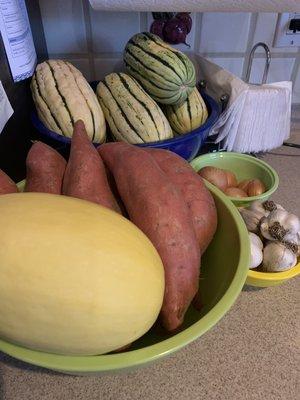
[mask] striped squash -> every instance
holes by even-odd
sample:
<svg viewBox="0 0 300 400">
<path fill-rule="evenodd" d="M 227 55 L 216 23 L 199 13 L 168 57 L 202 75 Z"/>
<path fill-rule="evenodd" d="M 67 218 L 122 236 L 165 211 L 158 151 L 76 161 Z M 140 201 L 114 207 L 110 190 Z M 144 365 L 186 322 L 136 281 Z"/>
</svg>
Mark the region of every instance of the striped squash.
<svg viewBox="0 0 300 400">
<path fill-rule="evenodd" d="M 96 92 L 112 134 L 115 140 L 128 142 L 132 144 L 157 141 L 171 138 L 173 134 L 167 119 L 158 105 L 142 88 L 136 80 L 130 76 L 124 73 L 110 73 L 103 81 L 98 84 Z"/>
<path fill-rule="evenodd" d="M 127 43 L 124 53 L 124 60 L 128 73 L 135 77 L 143 87 L 157 102 L 165 104 L 179 104 L 184 102 L 195 86 L 196 82 L 194 65 L 186 55 L 168 45 L 157 36 L 147 32 L 135 34 Z"/>
<path fill-rule="evenodd" d="M 196 86 L 184 103 L 180 105 L 166 105 L 164 109 L 169 122 L 175 133 L 180 134 L 184 134 L 189 132 L 201 126 L 206 120 L 208 116 L 207 108 L 203 99 Z"/>
<path fill-rule="evenodd" d="M 74 67 L 71 63 L 61 60 L 48 60 L 38 65 L 31 81 L 31 87 L 32 95 L 40 120 L 45 124 L 47 128 L 55 132 L 64 136 L 71 137 L 73 133 L 73 126 L 76 120 L 80 119 L 84 121 L 88 135 L 93 142 L 100 143 L 105 142 L 106 132 L 106 128 L 104 115 L 100 105 L 95 94 L 90 86 L 79 70 Z"/>
</svg>

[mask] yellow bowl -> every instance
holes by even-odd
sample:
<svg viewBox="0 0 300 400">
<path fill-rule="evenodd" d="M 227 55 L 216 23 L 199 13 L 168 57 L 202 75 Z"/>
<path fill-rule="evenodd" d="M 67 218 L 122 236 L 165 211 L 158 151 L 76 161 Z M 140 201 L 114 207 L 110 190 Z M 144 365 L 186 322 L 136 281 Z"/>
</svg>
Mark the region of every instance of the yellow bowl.
<svg viewBox="0 0 300 400">
<path fill-rule="evenodd" d="M 290 269 L 286 271 L 280 272 L 262 272 L 254 270 L 249 270 L 245 284 L 258 287 L 267 287 L 279 285 L 292 278 L 300 274 L 300 259 L 297 265 Z"/>
</svg>

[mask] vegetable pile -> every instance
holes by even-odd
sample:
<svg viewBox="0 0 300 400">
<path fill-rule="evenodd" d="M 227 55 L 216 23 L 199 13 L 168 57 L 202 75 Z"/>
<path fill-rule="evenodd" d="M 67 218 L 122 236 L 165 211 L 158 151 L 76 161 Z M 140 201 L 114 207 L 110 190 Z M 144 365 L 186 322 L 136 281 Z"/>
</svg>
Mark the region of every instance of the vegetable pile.
<svg viewBox="0 0 300 400">
<path fill-rule="evenodd" d="M 287 270 L 293 267 L 297 264 L 297 258 L 300 254 L 300 219 L 295 215 L 287 211 L 280 205 L 272 201 L 259 202 L 255 201 L 247 208 L 241 208 L 240 212 L 249 232 L 249 236 L 251 245 L 251 260 L 250 269 L 256 268 L 261 271 L 270 272 L 279 272 Z"/>
<path fill-rule="evenodd" d="M 167 331 L 172 331 L 180 327 L 184 320 L 184 316 L 193 299 L 198 297 L 200 266 L 201 257 L 212 240 L 217 228 L 217 214 L 213 198 L 204 184 L 202 179 L 184 159 L 169 151 L 156 149 L 142 149 L 124 142 L 107 143 L 95 148 L 89 139 L 83 121 L 75 121 L 69 159 L 67 163 L 55 150 L 40 142 L 35 142 L 29 151 L 26 163 L 27 169 L 25 192 L 41 192 L 53 194 L 61 194 L 89 201 L 103 206 L 130 219 L 151 241 L 161 258 L 165 273 L 165 291 L 160 316 L 161 323 Z M 1 177 L 0 194 L 17 192 L 16 185 L 2 172 Z"/>
<path fill-rule="evenodd" d="M 186 55 L 167 44 L 157 36 L 148 32 L 135 34 L 127 43 L 124 52 L 124 65 L 126 72 L 109 74 L 99 83 L 95 94 L 81 72 L 70 63 L 62 60 L 49 60 L 37 65 L 31 84 L 32 95 L 39 118 L 48 129 L 62 136 L 71 137 L 75 121 L 80 119 L 84 122 L 90 140 L 97 144 L 107 141 L 107 126 L 113 139 L 133 144 L 162 141 L 180 135 L 188 133 L 204 124 L 208 115 L 208 111 L 200 93 L 196 87 L 196 78 L 194 65 Z M 175 19 L 177 24 L 183 24 L 189 27 L 189 15 L 184 13 L 178 15 Z M 168 26 L 166 22 L 166 32 L 170 32 Z M 173 19 L 167 22 L 172 23 Z"/>
<path fill-rule="evenodd" d="M 231 171 L 223 169 L 210 166 L 202 168 L 198 171 L 199 175 L 210 182 L 216 186 L 221 190 L 227 195 L 231 197 L 238 198 L 242 198 L 256 196 L 260 195 L 266 191 L 266 187 L 262 181 L 258 179 L 248 179 L 238 182 L 235 174 Z"/>
</svg>

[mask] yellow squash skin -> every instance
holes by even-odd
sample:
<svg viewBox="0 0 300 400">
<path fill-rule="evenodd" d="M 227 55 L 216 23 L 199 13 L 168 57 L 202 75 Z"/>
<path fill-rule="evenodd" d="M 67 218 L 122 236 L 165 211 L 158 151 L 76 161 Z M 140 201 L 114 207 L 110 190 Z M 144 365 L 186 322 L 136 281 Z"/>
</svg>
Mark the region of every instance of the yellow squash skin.
<svg viewBox="0 0 300 400">
<path fill-rule="evenodd" d="M 156 320 L 162 304 L 164 289 L 164 271 L 160 257 L 147 237 L 132 223 L 113 211 L 92 203 L 68 197 L 36 193 L 19 193 L 0 196 L 0 338 L 33 349 L 67 355 L 89 355 L 102 354 L 119 348 L 135 340 L 147 332 Z"/>
<path fill-rule="evenodd" d="M 204 124 L 208 116 L 207 108 L 203 99 L 197 88 L 194 88 L 190 95 L 188 97 L 182 104 L 178 105 L 165 105 L 165 112 L 168 120 L 171 126 L 175 133 L 180 135 L 183 134 L 188 133 Z"/>
<path fill-rule="evenodd" d="M 137 143 L 152 142 L 169 139 L 173 137 L 172 130 L 167 119 L 158 105 L 142 88 L 136 80 L 127 74 L 123 73 L 111 73 L 101 82 L 97 85 L 97 95 L 107 121 L 110 127 L 113 137 L 118 141 L 124 141 L 133 144 Z"/>
<path fill-rule="evenodd" d="M 67 61 L 51 59 L 37 65 L 36 70 L 31 81 L 31 92 L 39 118 L 47 128 L 63 136 L 72 137 L 74 123 L 79 119 L 84 121 L 87 133 L 92 142 L 99 143 L 103 143 L 106 138 L 106 125 L 103 112 L 95 94 L 90 86 L 80 71 Z"/>
</svg>

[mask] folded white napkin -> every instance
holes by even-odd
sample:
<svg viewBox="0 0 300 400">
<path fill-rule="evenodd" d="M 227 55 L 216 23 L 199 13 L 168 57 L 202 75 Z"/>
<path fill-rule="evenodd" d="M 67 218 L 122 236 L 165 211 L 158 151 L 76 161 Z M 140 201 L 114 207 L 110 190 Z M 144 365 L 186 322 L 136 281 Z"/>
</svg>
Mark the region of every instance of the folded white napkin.
<svg viewBox="0 0 300 400">
<path fill-rule="evenodd" d="M 245 152 L 257 152 L 266 151 L 280 146 L 290 135 L 291 104 L 292 88 L 292 82 L 286 81 L 260 85 L 249 84 L 217 65 L 200 56 L 195 55 L 199 77 L 207 82 L 207 92 L 218 101 L 224 93 L 230 95 L 229 100 L 226 108 L 212 129 L 210 135 L 218 134 L 217 142 L 222 141 L 222 147 L 230 151 Z"/>
</svg>

